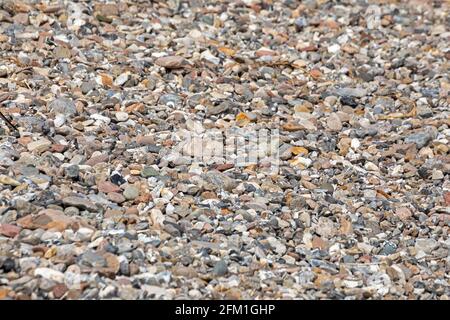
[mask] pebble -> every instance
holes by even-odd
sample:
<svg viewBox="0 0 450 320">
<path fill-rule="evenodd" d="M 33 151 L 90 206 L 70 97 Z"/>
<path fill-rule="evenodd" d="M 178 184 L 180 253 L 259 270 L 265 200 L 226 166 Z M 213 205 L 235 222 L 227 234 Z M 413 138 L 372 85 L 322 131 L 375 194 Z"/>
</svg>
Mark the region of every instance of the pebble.
<svg viewBox="0 0 450 320">
<path fill-rule="evenodd" d="M 49 103 L 49 109 L 53 111 L 54 113 L 61 114 L 65 116 L 70 116 L 75 115 L 77 111 L 76 108 L 75 104 L 71 99 L 67 98 L 58 98 L 56 99 L 55 99 Z"/>
<path fill-rule="evenodd" d="M 343 126 L 342 127 L 342 123 L 338 115 L 334 113 L 330 115 L 327 120 L 327 125 L 330 130 L 335 131 L 341 131 Z"/>
<path fill-rule="evenodd" d="M 98 209 L 97 208 L 94 203 L 86 199 L 79 197 L 74 196 L 70 196 L 62 199 L 63 204 L 67 206 L 72 206 L 84 210 L 96 211 Z"/>
<path fill-rule="evenodd" d="M 27 149 L 31 152 L 38 151 L 36 152 L 41 152 L 47 150 L 51 145 L 51 141 L 48 141 L 50 140 L 43 138 L 45 139 L 40 139 L 36 141 L 31 142 L 27 144 Z"/>
<path fill-rule="evenodd" d="M 416 144 L 419 149 L 425 147 L 433 138 L 430 134 L 429 132 L 417 132 L 419 133 L 412 134 L 406 137 L 405 139 L 405 143 L 412 143 Z"/>
<path fill-rule="evenodd" d="M 47 279 L 55 282 L 60 283 L 64 282 L 64 275 L 63 273 L 50 268 L 47 268 L 43 267 L 41 268 L 37 268 L 33 271 L 35 276 L 40 276 L 45 279 Z"/>
<path fill-rule="evenodd" d="M 418 251 L 422 251 L 426 253 L 426 254 L 430 254 L 436 247 L 437 245 L 436 240 L 427 238 L 419 238 L 421 239 L 417 239 L 415 243 L 415 249 Z"/>
<path fill-rule="evenodd" d="M 138 197 L 139 195 L 139 189 L 136 187 L 131 185 L 127 185 L 129 186 L 126 186 L 123 193 L 124 197 L 128 200 L 132 200 Z"/>
<path fill-rule="evenodd" d="M 213 274 L 219 277 L 226 275 L 228 272 L 228 267 L 225 261 L 221 260 L 214 265 Z"/>
<path fill-rule="evenodd" d="M 125 112 L 116 112 L 115 116 L 117 120 L 117 121 L 122 122 L 127 121 L 129 117 L 129 115 Z"/>
</svg>

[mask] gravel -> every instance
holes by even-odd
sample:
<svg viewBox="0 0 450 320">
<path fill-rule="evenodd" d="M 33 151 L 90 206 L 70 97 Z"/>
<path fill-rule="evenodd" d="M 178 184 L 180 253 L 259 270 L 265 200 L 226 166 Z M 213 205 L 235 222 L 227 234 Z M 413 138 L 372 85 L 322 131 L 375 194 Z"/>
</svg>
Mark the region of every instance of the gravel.
<svg viewBox="0 0 450 320">
<path fill-rule="evenodd" d="M 439 1 L 283 1 L 136 1 L 22 1 L 3 0 L 0 9 L 0 299 L 394 299 L 449 300 L 449 277 L 450 167 L 450 106 L 448 2 Z"/>
</svg>

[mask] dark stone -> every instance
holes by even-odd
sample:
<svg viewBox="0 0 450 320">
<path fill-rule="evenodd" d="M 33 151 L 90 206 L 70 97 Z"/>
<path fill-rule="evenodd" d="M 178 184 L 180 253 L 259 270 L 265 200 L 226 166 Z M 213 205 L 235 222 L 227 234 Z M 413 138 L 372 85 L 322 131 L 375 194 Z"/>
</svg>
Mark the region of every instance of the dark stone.
<svg viewBox="0 0 450 320">
<path fill-rule="evenodd" d="M 342 105 L 347 105 L 351 107 L 356 107 L 358 106 L 358 102 L 352 97 L 346 96 L 344 96 L 340 98 L 340 101 Z"/>
<path fill-rule="evenodd" d="M 65 167 L 65 172 L 68 177 L 75 178 L 79 176 L 79 166 L 77 165 L 72 165 L 66 168 Z"/>
<path fill-rule="evenodd" d="M 15 261 L 13 259 L 9 258 L 5 259 L 7 260 L 4 260 L 0 268 L 2 270 L 6 273 L 11 272 L 11 271 L 15 270 Z"/>
<path fill-rule="evenodd" d="M 126 181 L 120 174 L 116 173 L 115 172 L 112 176 L 111 174 L 110 181 L 113 183 L 119 186 L 126 182 Z"/>
</svg>

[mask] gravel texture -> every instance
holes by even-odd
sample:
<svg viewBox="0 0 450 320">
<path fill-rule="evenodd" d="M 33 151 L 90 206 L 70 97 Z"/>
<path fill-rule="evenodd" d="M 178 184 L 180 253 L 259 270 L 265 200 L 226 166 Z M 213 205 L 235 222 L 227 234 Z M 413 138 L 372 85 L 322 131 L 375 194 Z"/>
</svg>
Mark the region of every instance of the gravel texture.
<svg viewBox="0 0 450 320">
<path fill-rule="evenodd" d="M 24 1 L 0 0 L 0 270 L 0 299 L 449 299 L 450 156 L 449 3 L 445 1 L 282 0 L 102 1 Z M 188 134 L 232 134 L 250 140 L 262 129 L 279 131 L 278 168 L 272 172 L 273 158 L 242 166 L 221 154 L 198 160 L 189 153 L 199 142 L 185 140 Z M 214 140 L 201 140 L 206 152 L 221 148 Z"/>
</svg>

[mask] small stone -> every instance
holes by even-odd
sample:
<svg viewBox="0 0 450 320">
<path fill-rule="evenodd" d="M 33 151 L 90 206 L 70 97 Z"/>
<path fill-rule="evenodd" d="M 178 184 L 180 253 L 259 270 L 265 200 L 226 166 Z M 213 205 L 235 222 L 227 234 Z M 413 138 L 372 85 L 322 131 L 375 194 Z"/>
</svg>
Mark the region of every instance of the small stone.
<svg viewBox="0 0 450 320">
<path fill-rule="evenodd" d="M 188 62 L 183 57 L 177 56 L 165 56 L 167 57 L 163 57 L 156 59 L 155 64 L 169 69 L 175 69 L 182 68 L 188 65 Z"/>
<path fill-rule="evenodd" d="M 340 46 L 339 44 L 335 44 L 328 47 L 328 52 L 334 54 L 340 51 Z"/>
<path fill-rule="evenodd" d="M 122 203 L 126 201 L 125 197 L 120 193 L 114 192 L 110 192 L 107 194 L 107 198 L 111 201 L 118 204 Z"/>
<path fill-rule="evenodd" d="M 367 91 L 365 89 L 359 88 L 350 88 L 346 87 L 348 88 L 340 88 L 335 90 L 335 92 L 338 96 L 345 97 L 352 97 L 361 98 L 367 95 Z"/>
<path fill-rule="evenodd" d="M 98 191 L 100 192 L 107 193 L 114 192 L 118 192 L 120 191 L 120 187 L 113 183 L 108 181 L 102 181 L 97 184 Z"/>
<path fill-rule="evenodd" d="M 108 158 L 109 158 L 108 154 L 100 154 L 102 155 L 93 156 L 88 160 L 84 163 L 87 165 L 91 166 L 95 166 L 95 165 L 103 162 L 107 162 Z"/>
<path fill-rule="evenodd" d="M 328 218 L 324 217 L 320 217 L 316 226 L 316 233 L 325 238 L 328 239 L 332 237 L 336 234 L 336 229 L 333 222 Z"/>
<path fill-rule="evenodd" d="M 67 286 L 64 284 L 58 284 L 54 286 L 52 290 L 53 294 L 53 296 L 57 299 L 59 299 L 63 297 L 64 295 L 68 290 Z"/>
<path fill-rule="evenodd" d="M 141 176 L 145 178 L 159 176 L 159 171 L 154 168 L 150 166 L 145 166 L 141 172 Z"/>
<path fill-rule="evenodd" d="M 131 74 L 128 72 L 124 73 L 123 73 L 116 78 L 114 82 L 114 85 L 118 86 L 122 86 L 123 85 L 129 80 Z"/>
<path fill-rule="evenodd" d="M 124 112 L 121 112 L 119 111 L 115 113 L 115 118 L 116 116 L 117 121 L 122 122 L 127 121 L 129 117 L 128 113 Z"/>
<path fill-rule="evenodd" d="M 401 207 L 396 209 L 395 214 L 401 219 L 399 220 L 405 221 L 409 220 L 412 216 L 412 214 L 410 210 L 408 208 L 404 207 Z"/>
<path fill-rule="evenodd" d="M 444 195 L 444 201 L 445 205 L 450 206 L 450 192 L 445 192 Z"/>
<path fill-rule="evenodd" d="M 278 255 L 282 255 L 285 254 L 287 249 L 285 245 L 279 240 L 274 237 L 268 237 L 267 240 L 269 244 L 272 248 Z"/>
<path fill-rule="evenodd" d="M 8 273 L 14 270 L 15 270 L 16 266 L 15 261 L 11 258 L 7 258 L 1 263 L 0 264 L 0 270 L 2 270 L 6 273 Z"/>
<path fill-rule="evenodd" d="M 58 128 L 65 124 L 66 119 L 64 115 L 62 114 L 57 114 L 55 117 L 54 124 L 56 128 Z"/>
<path fill-rule="evenodd" d="M 405 143 L 415 143 L 419 149 L 420 149 L 426 146 L 433 138 L 433 136 L 428 132 L 417 132 L 419 133 L 412 134 L 406 137 L 405 139 Z"/>
<path fill-rule="evenodd" d="M 64 46 L 57 46 L 54 50 L 54 57 L 57 59 L 69 58 L 71 57 L 71 53 L 70 49 Z"/>
<path fill-rule="evenodd" d="M 438 244 L 436 240 L 429 238 L 418 238 L 420 239 L 416 239 L 415 245 L 415 249 L 418 251 L 422 251 L 426 253 L 426 254 L 430 254 L 437 246 Z"/>
<path fill-rule="evenodd" d="M 95 5 L 95 10 L 99 13 L 105 16 L 118 16 L 119 14 L 119 6 L 114 3 L 98 3 L 96 4 Z"/>
<path fill-rule="evenodd" d="M 139 189 L 136 187 L 132 185 L 127 185 L 123 193 L 124 197 L 128 200 L 133 200 L 139 196 Z"/>
<path fill-rule="evenodd" d="M 69 227 L 74 222 L 72 218 L 65 215 L 62 211 L 51 209 L 44 209 L 39 212 L 38 215 L 34 216 L 28 215 L 18 220 L 17 219 L 17 223 L 24 228 L 31 229 L 35 229 L 40 228 L 46 230 L 52 229 L 59 231 L 63 231 Z"/>
<path fill-rule="evenodd" d="M 306 18 L 302 17 L 297 17 L 294 22 L 296 31 L 299 32 L 303 30 L 304 28 L 308 26 L 308 22 L 307 22 Z"/>
<path fill-rule="evenodd" d="M 380 255 L 390 255 L 395 253 L 397 249 L 397 247 L 394 243 L 388 242 L 383 246 L 383 248 L 380 253 Z"/>
<path fill-rule="evenodd" d="M 67 98 L 58 98 L 54 100 L 49 104 L 49 109 L 54 112 L 62 114 L 66 116 L 71 116 L 75 114 L 77 112 L 75 104 L 71 99 Z"/>
<path fill-rule="evenodd" d="M 64 281 L 64 274 L 61 272 L 48 268 L 37 268 L 36 270 L 35 268 L 34 275 L 36 276 L 40 276 L 43 278 L 59 283 L 63 283 Z"/>
<path fill-rule="evenodd" d="M 107 266 L 107 260 L 100 254 L 92 250 L 87 250 L 80 258 L 80 264 L 89 267 L 98 268 Z"/>
<path fill-rule="evenodd" d="M 218 65 L 220 63 L 220 59 L 214 56 L 209 50 L 206 50 L 202 52 L 201 57 L 202 59 L 215 65 Z"/>
<path fill-rule="evenodd" d="M 0 184 L 5 185 L 18 186 L 22 185 L 18 181 L 8 176 L 4 175 L 0 175 Z"/>
<path fill-rule="evenodd" d="M 168 93 L 170 94 L 165 94 L 160 97 L 158 103 L 161 104 L 171 106 L 173 107 L 179 105 L 182 101 L 182 100 L 179 95 L 175 94 L 172 94 Z"/>
<path fill-rule="evenodd" d="M 351 107 L 356 107 L 358 106 L 358 102 L 352 97 L 346 96 L 342 96 L 340 99 L 341 104 L 343 105 L 347 105 Z"/>
<path fill-rule="evenodd" d="M 120 174 L 116 173 L 115 173 L 111 175 L 110 180 L 113 184 L 115 184 L 119 186 L 125 183 L 126 181 Z"/>
<path fill-rule="evenodd" d="M 226 275 L 228 272 L 228 267 L 225 261 L 221 260 L 214 265 L 213 274 L 219 277 Z"/>
<path fill-rule="evenodd" d="M 94 203 L 86 199 L 80 197 L 74 196 L 70 196 L 62 199 L 63 204 L 67 206 L 71 206 L 79 208 L 83 210 L 96 211 L 98 210 Z"/>
<path fill-rule="evenodd" d="M 20 233 L 21 229 L 22 228 L 13 225 L 7 224 L 0 224 L 0 235 L 3 235 L 7 237 L 13 238 L 17 236 Z"/>
<path fill-rule="evenodd" d="M 339 117 L 336 113 L 332 113 L 328 118 L 327 121 L 327 125 L 330 130 L 335 131 L 341 131 L 342 129 L 342 123 Z"/>
<path fill-rule="evenodd" d="M 440 170 L 433 169 L 431 178 L 433 179 L 431 180 L 440 180 L 444 179 L 444 173 Z"/>
<path fill-rule="evenodd" d="M 27 144 L 27 149 L 31 152 L 35 151 L 40 152 L 42 152 L 48 149 L 52 144 L 48 139 L 43 138 L 36 141 L 31 142 Z"/>
<path fill-rule="evenodd" d="M 79 175 L 79 166 L 74 164 L 75 165 L 71 165 L 65 168 L 65 172 L 68 177 L 73 178 L 77 178 Z"/>
</svg>

